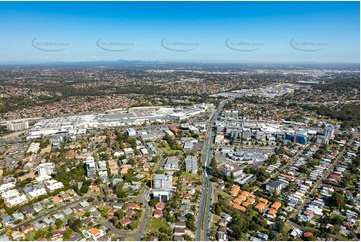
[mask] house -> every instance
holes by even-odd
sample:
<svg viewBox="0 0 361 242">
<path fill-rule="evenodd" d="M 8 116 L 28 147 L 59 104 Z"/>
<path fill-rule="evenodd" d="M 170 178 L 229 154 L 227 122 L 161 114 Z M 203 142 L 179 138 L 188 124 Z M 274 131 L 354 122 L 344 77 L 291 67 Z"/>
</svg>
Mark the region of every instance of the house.
<svg viewBox="0 0 361 242">
<path fill-rule="evenodd" d="M 175 125 L 171 125 L 170 127 L 169 125 L 169 130 L 172 131 L 176 136 L 179 131 L 178 129 Z"/>
<path fill-rule="evenodd" d="M 33 210 L 38 213 L 39 212 L 43 209 L 42 205 L 39 203 L 37 203 L 33 205 Z"/>
<path fill-rule="evenodd" d="M 22 212 L 26 215 L 30 215 L 34 212 L 33 208 L 29 207 L 31 206 L 27 206 L 23 208 L 22 207 Z"/>
<path fill-rule="evenodd" d="M 247 207 L 241 206 L 237 204 L 232 203 L 233 209 L 234 207 L 237 211 L 238 210 L 242 212 L 244 212 L 248 209 L 245 208 Z"/>
<path fill-rule="evenodd" d="M 279 182 L 280 181 L 270 180 L 266 185 L 266 191 L 271 192 L 269 193 L 274 193 L 278 195 L 283 187 L 283 183 Z"/>
<path fill-rule="evenodd" d="M 145 171 L 149 171 L 151 167 L 149 164 L 144 164 L 143 167 L 144 172 Z"/>
<path fill-rule="evenodd" d="M 83 225 L 81 226 L 88 226 L 90 222 L 92 222 L 93 219 L 91 218 L 87 218 L 83 221 Z"/>
<path fill-rule="evenodd" d="M 261 197 L 258 199 L 258 201 L 263 203 L 267 205 L 268 202 L 270 202 L 266 199 Z"/>
<path fill-rule="evenodd" d="M 132 209 L 139 210 L 140 208 L 141 207 L 137 204 L 133 203 L 129 203 L 128 205 L 127 203 L 127 207 L 128 209 Z"/>
<path fill-rule="evenodd" d="M 309 231 L 306 232 L 302 235 L 306 238 L 310 238 L 309 237 L 313 236 L 313 233 Z"/>
<path fill-rule="evenodd" d="M 182 216 L 186 216 L 189 212 L 189 210 L 187 209 L 185 210 L 180 212 L 181 217 Z"/>
<path fill-rule="evenodd" d="M 19 220 L 23 220 L 24 219 L 24 215 L 22 213 L 18 212 L 19 213 L 14 213 L 13 215 L 14 221 Z"/>
<path fill-rule="evenodd" d="M 250 197 L 246 202 L 252 205 L 253 204 L 257 201 L 252 197 Z"/>
<path fill-rule="evenodd" d="M 255 209 L 256 209 L 261 213 L 263 213 L 264 209 L 265 211 L 266 205 L 263 203 L 259 202 L 255 207 Z"/>
<path fill-rule="evenodd" d="M 14 221 L 14 219 L 9 215 L 2 217 L 3 223 L 4 221 L 5 226 L 7 226 L 13 223 Z"/>
<path fill-rule="evenodd" d="M 70 237 L 68 241 L 77 241 L 83 238 L 82 237 L 79 233 L 77 233 L 73 234 L 75 233 L 73 233 L 71 237 Z"/>
<path fill-rule="evenodd" d="M 37 231 L 42 229 L 46 227 L 46 224 L 44 222 L 40 221 L 35 223 L 34 224 L 34 229 L 37 230 Z"/>
<path fill-rule="evenodd" d="M 186 222 L 187 220 L 187 218 L 183 216 L 178 216 L 177 219 L 178 220 L 181 222 Z"/>
<path fill-rule="evenodd" d="M 220 241 L 227 241 L 227 237 L 226 233 L 222 231 L 218 231 L 217 234 L 217 240 Z"/>
<path fill-rule="evenodd" d="M 53 200 L 54 204 L 57 204 L 62 203 L 63 200 L 61 200 L 63 199 L 58 196 L 54 196 L 52 200 Z"/>
<path fill-rule="evenodd" d="M 158 238 L 153 236 L 154 235 L 150 235 L 147 237 L 147 241 L 158 241 Z"/>
<path fill-rule="evenodd" d="M 107 236 L 103 235 L 105 236 L 98 237 L 97 240 L 98 241 L 109 241 L 110 240 Z"/>
<path fill-rule="evenodd" d="M 301 237 L 303 232 L 302 231 L 302 230 L 295 228 L 294 227 L 290 234 L 292 237 Z"/>
<path fill-rule="evenodd" d="M 175 225 L 175 227 L 184 228 L 186 228 L 186 222 L 176 222 Z"/>
<path fill-rule="evenodd" d="M 221 231 L 225 233 L 227 232 L 227 227 L 223 225 L 224 226 L 219 226 L 218 231 Z"/>
<path fill-rule="evenodd" d="M 275 216 L 277 214 L 277 210 L 273 209 L 271 209 L 266 213 L 272 216 Z"/>
<path fill-rule="evenodd" d="M 176 227 L 176 229 L 175 227 L 173 231 L 174 235 L 175 235 L 178 236 L 176 235 L 180 236 L 185 234 L 185 229 L 183 228 Z"/>
<path fill-rule="evenodd" d="M 114 209 L 122 209 L 123 205 L 122 203 L 115 203 L 113 206 Z"/>
<path fill-rule="evenodd" d="M 54 224 L 56 222 L 52 219 L 50 218 L 47 218 L 43 219 L 43 221 L 45 224 L 49 226 L 50 225 Z"/>
<path fill-rule="evenodd" d="M 109 196 L 113 195 L 113 189 L 109 187 L 105 188 L 104 187 L 104 191 L 107 195 L 111 195 Z"/>
<path fill-rule="evenodd" d="M 26 236 L 21 232 L 19 231 L 15 231 L 11 233 L 11 238 L 12 236 L 13 240 L 24 240 L 22 239 Z"/>
<path fill-rule="evenodd" d="M 65 230 L 61 229 L 60 230 L 56 230 L 52 233 L 51 240 L 59 240 L 63 238 L 63 234 L 65 233 Z"/>
<path fill-rule="evenodd" d="M 274 210 L 278 210 L 281 206 L 281 203 L 276 201 L 277 202 L 274 202 L 271 206 L 271 208 L 276 209 Z"/>
<path fill-rule="evenodd" d="M 165 207 L 165 203 L 163 202 L 157 202 L 156 207 L 156 209 L 163 210 Z"/>
<path fill-rule="evenodd" d="M 71 208 L 74 212 L 80 212 L 82 210 L 80 206 L 78 205 L 75 206 Z"/>
<path fill-rule="evenodd" d="M 183 146 L 183 149 L 186 150 L 192 150 L 194 146 L 194 142 L 192 141 L 186 141 Z"/>
<path fill-rule="evenodd" d="M 188 193 L 185 194 L 183 198 L 186 199 L 191 199 L 192 195 L 192 194 L 188 192 Z"/>
<path fill-rule="evenodd" d="M 57 220 L 58 219 L 62 220 L 63 218 L 64 220 L 64 215 L 60 213 L 57 213 L 53 215 L 53 218 Z"/>
<path fill-rule="evenodd" d="M 89 206 L 89 203 L 86 201 L 82 201 L 80 204 L 80 206 L 84 208 Z"/>
<path fill-rule="evenodd" d="M 173 236 L 173 241 L 184 241 L 184 240 L 183 236 L 177 236 L 179 235 L 175 236 L 177 235 Z"/>
<path fill-rule="evenodd" d="M 259 231 L 256 232 L 257 237 L 265 241 L 268 240 L 269 236 L 268 235 L 263 233 Z"/>
<path fill-rule="evenodd" d="M 126 217 L 128 218 L 133 216 L 137 213 L 133 210 L 130 209 L 125 212 L 125 217 Z"/>
<path fill-rule="evenodd" d="M 240 186 L 236 185 L 234 185 L 231 190 L 231 192 L 230 192 L 232 196 L 236 197 L 237 196 L 240 189 Z"/>
<path fill-rule="evenodd" d="M 125 219 L 124 219 L 119 222 L 122 226 L 126 226 L 130 224 L 131 222 L 131 220 L 127 218 Z"/>
<path fill-rule="evenodd" d="M 72 213 L 72 209 L 68 207 L 62 211 L 64 215 L 68 215 Z"/>
<path fill-rule="evenodd" d="M 62 196 L 63 201 L 69 201 L 73 198 L 68 194 L 66 194 Z"/>
<path fill-rule="evenodd" d="M 239 204 L 243 203 L 246 199 L 247 198 L 243 195 L 240 195 L 234 199 L 233 202 L 237 204 Z"/>
<path fill-rule="evenodd" d="M 241 195 L 246 197 L 247 199 L 250 193 L 247 191 L 243 191 L 242 190 Z"/>
<path fill-rule="evenodd" d="M 161 218 L 163 215 L 162 210 L 158 209 L 157 209 L 153 212 L 153 216 L 156 218 Z"/>
<path fill-rule="evenodd" d="M 108 210 L 107 215 L 108 219 L 109 218 L 113 217 L 116 212 L 116 210 L 110 210 L 112 209 Z"/>
<path fill-rule="evenodd" d="M 93 211 L 95 212 L 91 212 L 90 216 L 95 219 L 99 219 L 101 215 L 99 211 Z"/>
<path fill-rule="evenodd" d="M 31 224 L 26 226 L 23 228 L 23 233 L 27 234 L 28 233 L 34 230 L 34 226 Z"/>
<path fill-rule="evenodd" d="M 89 232 L 93 240 L 97 240 L 100 237 L 106 234 L 105 233 L 105 232 L 97 228 L 93 228 L 89 230 Z"/>
<path fill-rule="evenodd" d="M 27 194 L 28 194 L 33 191 L 31 187 L 26 187 L 24 188 L 23 189 L 24 193 Z"/>
<path fill-rule="evenodd" d="M 100 191 L 100 188 L 97 186 L 92 185 L 92 186 L 89 187 L 89 190 L 92 192 L 96 192 Z"/>
<path fill-rule="evenodd" d="M 182 199 L 181 201 L 181 205 L 182 204 L 190 205 L 190 200 L 188 199 Z"/>
<path fill-rule="evenodd" d="M 126 155 L 128 156 L 129 155 L 133 155 L 134 153 L 134 149 L 132 148 L 124 148 L 123 150 Z"/>
<path fill-rule="evenodd" d="M 96 207 L 97 208 L 98 208 L 104 204 L 100 202 L 95 200 L 95 201 L 92 202 L 92 205 Z"/>
<path fill-rule="evenodd" d="M 243 207 L 248 208 L 251 204 L 248 202 L 244 202 L 242 205 Z M 235 207 L 235 206 L 234 205 L 234 207 Z"/>
<path fill-rule="evenodd" d="M 50 203 L 46 204 L 46 208 L 49 209 L 54 207 L 56 205 L 52 202 L 48 202 Z"/>
</svg>

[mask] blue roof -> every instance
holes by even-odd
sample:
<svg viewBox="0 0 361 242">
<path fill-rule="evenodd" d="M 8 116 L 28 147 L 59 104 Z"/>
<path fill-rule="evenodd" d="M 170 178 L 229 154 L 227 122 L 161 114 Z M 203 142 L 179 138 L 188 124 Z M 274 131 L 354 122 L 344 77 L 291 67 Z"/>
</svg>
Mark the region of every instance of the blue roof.
<svg viewBox="0 0 361 242">
<path fill-rule="evenodd" d="M 13 220 L 11 216 L 7 215 L 7 216 L 2 217 L 2 219 L 5 223 L 9 222 Z"/>
<path fill-rule="evenodd" d="M 23 189 L 24 193 L 27 194 L 31 192 L 32 192 L 32 188 L 28 187 L 27 187 Z"/>
</svg>

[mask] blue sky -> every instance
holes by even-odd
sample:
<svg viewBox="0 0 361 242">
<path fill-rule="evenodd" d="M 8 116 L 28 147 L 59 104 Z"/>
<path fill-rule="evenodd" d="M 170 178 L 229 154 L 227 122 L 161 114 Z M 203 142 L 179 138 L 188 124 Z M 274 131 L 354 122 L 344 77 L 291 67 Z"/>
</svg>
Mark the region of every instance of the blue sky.
<svg viewBox="0 0 361 242">
<path fill-rule="evenodd" d="M 359 2 L 0 2 L 0 63 L 13 62 L 83 61 L 128 59 L 129 60 L 231 62 L 336 62 L 359 63 L 360 29 L 359 23 L 360 13 Z"/>
</svg>

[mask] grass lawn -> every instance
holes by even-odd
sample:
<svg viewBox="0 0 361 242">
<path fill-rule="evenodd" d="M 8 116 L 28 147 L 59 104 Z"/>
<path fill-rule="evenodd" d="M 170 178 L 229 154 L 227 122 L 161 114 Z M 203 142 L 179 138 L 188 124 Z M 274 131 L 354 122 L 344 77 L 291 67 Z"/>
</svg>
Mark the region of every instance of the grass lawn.
<svg viewBox="0 0 361 242">
<path fill-rule="evenodd" d="M 219 216 L 215 214 L 211 214 L 211 222 L 215 224 L 220 220 L 220 216 Z"/>
<path fill-rule="evenodd" d="M 199 175 L 190 173 L 183 172 L 181 176 L 183 178 L 187 179 L 200 180 L 200 179 Z"/>
<path fill-rule="evenodd" d="M 292 228 L 292 227 L 288 225 L 286 224 L 288 223 L 284 223 L 285 227 L 285 231 L 287 231 L 287 234 Z"/>
<path fill-rule="evenodd" d="M 129 237 L 129 236 L 125 238 L 125 241 L 134 241 L 136 240 L 132 237 Z"/>
<path fill-rule="evenodd" d="M 330 218 L 340 217 L 344 219 L 347 217 L 343 215 L 339 215 L 331 213 L 330 216 Z"/>
<path fill-rule="evenodd" d="M 172 150 L 168 144 L 167 142 L 154 142 L 156 145 L 158 149 L 162 149 L 165 154 L 168 155 L 173 154 L 171 153 L 175 153 L 179 150 Z"/>
<path fill-rule="evenodd" d="M 40 154 L 49 153 L 51 150 L 52 145 L 50 143 L 47 147 L 41 150 Z"/>
<path fill-rule="evenodd" d="M 220 195 L 227 200 L 231 201 L 233 198 L 232 196 L 223 191 L 219 189 L 214 189 L 214 192 L 213 199 L 215 203 L 218 203 L 218 196 Z"/>
<path fill-rule="evenodd" d="M 35 239 L 33 239 L 36 233 L 36 231 L 32 231 L 30 232 L 26 234 L 25 233 L 25 237 L 27 241 L 31 241 Z"/>
<path fill-rule="evenodd" d="M 164 154 L 168 156 L 178 155 L 182 153 L 182 151 L 178 150 L 164 149 Z"/>
<path fill-rule="evenodd" d="M 165 227 L 169 227 L 169 226 L 166 221 L 167 220 L 160 218 L 156 218 L 152 217 L 148 219 L 147 223 L 146 230 L 145 234 L 159 231 L 160 228 Z"/>
</svg>

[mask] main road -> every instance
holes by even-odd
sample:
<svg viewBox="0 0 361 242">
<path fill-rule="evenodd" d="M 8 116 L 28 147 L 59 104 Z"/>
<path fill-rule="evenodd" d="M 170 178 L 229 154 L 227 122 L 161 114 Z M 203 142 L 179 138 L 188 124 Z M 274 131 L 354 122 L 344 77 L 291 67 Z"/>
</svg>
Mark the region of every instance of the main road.
<svg viewBox="0 0 361 242">
<path fill-rule="evenodd" d="M 207 173 L 207 168 L 209 164 L 212 157 L 212 150 L 211 150 L 214 138 L 214 132 L 212 131 L 212 127 L 214 122 L 218 117 L 225 104 L 229 100 L 223 100 L 220 104 L 216 111 L 212 114 L 208 121 L 208 127 L 205 141 L 203 146 L 202 155 L 202 170 L 203 168 L 202 182 L 203 184 L 201 193 L 202 193 L 200 201 L 200 205 L 198 211 L 196 231 L 195 240 L 198 241 L 209 241 L 208 234 L 208 229 L 210 217 L 210 209 L 212 194 L 212 184 L 210 180 L 210 176 Z"/>
</svg>

